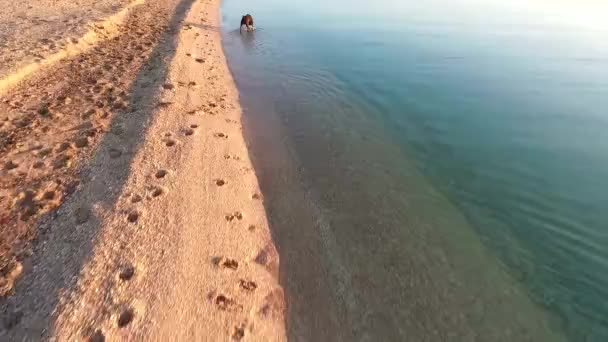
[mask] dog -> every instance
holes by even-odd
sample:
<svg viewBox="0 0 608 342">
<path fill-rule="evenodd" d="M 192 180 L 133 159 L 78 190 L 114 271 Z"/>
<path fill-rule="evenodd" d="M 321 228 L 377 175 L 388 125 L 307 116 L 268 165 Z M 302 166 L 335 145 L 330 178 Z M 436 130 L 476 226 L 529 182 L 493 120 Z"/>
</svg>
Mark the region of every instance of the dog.
<svg viewBox="0 0 608 342">
<path fill-rule="evenodd" d="M 244 29 L 248 32 L 251 32 L 255 30 L 255 28 L 253 18 L 250 14 L 247 14 L 243 16 L 242 17 L 240 25 L 240 29 L 241 33 Z"/>
</svg>

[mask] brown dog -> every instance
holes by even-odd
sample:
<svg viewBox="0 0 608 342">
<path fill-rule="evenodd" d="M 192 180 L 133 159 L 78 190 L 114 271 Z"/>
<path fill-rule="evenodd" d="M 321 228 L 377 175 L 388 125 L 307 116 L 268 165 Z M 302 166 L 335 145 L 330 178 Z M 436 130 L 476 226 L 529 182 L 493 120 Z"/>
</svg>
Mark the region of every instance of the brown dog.
<svg viewBox="0 0 608 342">
<path fill-rule="evenodd" d="M 250 14 L 247 14 L 243 16 L 241 20 L 240 27 L 241 33 L 243 29 L 243 26 L 245 26 L 245 29 L 249 32 L 255 30 L 255 28 L 253 18 Z"/>
</svg>

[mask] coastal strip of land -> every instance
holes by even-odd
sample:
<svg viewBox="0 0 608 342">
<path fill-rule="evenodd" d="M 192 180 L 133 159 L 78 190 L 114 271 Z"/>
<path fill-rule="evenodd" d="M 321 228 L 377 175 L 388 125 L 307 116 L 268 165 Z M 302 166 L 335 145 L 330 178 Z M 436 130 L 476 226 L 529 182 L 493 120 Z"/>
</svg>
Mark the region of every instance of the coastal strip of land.
<svg viewBox="0 0 608 342">
<path fill-rule="evenodd" d="M 261 193 L 243 135 L 238 94 L 223 54 L 219 24 L 219 0 L 147 0 L 136 5 L 123 4 L 115 11 L 124 17 L 112 27 L 112 34 L 35 70 L 5 87 L 0 104 L 0 158 L 1 162 L 0 207 L 1 315 L 0 339 L 23 340 L 54 338 L 61 340 L 211 340 L 244 339 L 271 341 L 285 340 L 283 291 L 278 281 L 279 259 L 269 231 Z M 73 42 L 49 55 L 61 53 L 79 43 Z"/>
</svg>

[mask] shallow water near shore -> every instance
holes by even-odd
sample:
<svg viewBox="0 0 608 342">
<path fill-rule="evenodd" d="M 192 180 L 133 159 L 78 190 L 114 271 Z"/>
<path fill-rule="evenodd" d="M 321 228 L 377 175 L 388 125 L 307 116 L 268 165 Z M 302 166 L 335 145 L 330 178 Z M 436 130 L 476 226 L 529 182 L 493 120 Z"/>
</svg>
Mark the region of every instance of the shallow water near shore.
<svg viewBox="0 0 608 342">
<path fill-rule="evenodd" d="M 608 55 L 607 30 L 546 15 L 540 21 L 537 12 L 488 4 L 458 7 L 452 2 L 435 1 L 425 5 L 362 5 L 357 3 L 307 4 L 266 0 L 252 5 L 240 0 L 225 0 L 222 11 L 224 46 L 251 129 L 263 129 L 267 122 L 278 122 L 279 132 L 267 132 L 287 153 L 297 172 L 297 183 L 314 203 L 328 263 L 325 267 L 336 299 L 345 314 L 339 326 L 351 326 L 353 337 L 395 340 L 408 336 L 412 340 L 537 340 L 608 341 L 608 195 L 608 134 Z M 241 15 L 248 11 L 255 16 L 257 32 L 241 35 L 236 30 Z M 279 184 L 263 177 L 283 177 L 280 172 L 258 163 L 260 183 Z M 270 216 L 277 215 L 280 205 L 267 201 Z"/>
</svg>

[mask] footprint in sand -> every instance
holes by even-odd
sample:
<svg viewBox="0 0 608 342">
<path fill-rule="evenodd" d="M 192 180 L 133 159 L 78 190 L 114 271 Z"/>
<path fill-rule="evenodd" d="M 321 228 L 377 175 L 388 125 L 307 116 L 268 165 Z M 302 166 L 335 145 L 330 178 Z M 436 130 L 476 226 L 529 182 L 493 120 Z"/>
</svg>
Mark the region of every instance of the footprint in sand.
<svg viewBox="0 0 608 342">
<path fill-rule="evenodd" d="M 239 341 L 243 339 L 245 335 L 245 325 L 243 324 L 234 327 L 232 335 L 232 339 L 235 340 Z"/>
<path fill-rule="evenodd" d="M 135 269 L 134 266 L 130 265 L 125 265 L 121 270 L 119 274 L 119 279 L 123 281 L 127 281 L 131 280 L 135 273 Z"/>
<path fill-rule="evenodd" d="M 191 128 L 185 128 L 182 130 L 184 135 L 186 136 L 190 136 L 194 134 L 196 132 Z"/>
<path fill-rule="evenodd" d="M 53 161 L 53 167 L 55 170 L 71 166 L 71 157 L 67 155 L 62 155 L 64 154 L 60 155 Z"/>
<path fill-rule="evenodd" d="M 52 152 L 52 148 L 44 148 L 40 150 L 35 154 L 37 155 L 35 156 L 39 156 L 37 157 L 43 158 L 51 154 Z"/>
<path fill-rule="evenodd" d="M 101 330 L 99 329 L 98 329 L 89 337 L 89 341 L 92 342 L 104 342 L 105 340 L 105 336 Z"/>
<path fill-rule="evenodd" d="M 161 179 L 166 177 L 168 173 L 169 172 L 163 169 L 159 169 L 155 174 L 155 176 L 157 179 Z"/>
<path fill-rule="evenodd" d="M 224 158 L 228 160 L 230 159 L 237 160 L 235 161 L 241 160 L 239 159 L 241 158 L 236 155 L 231 155 L 228 154 L 224 155 Z"/>
<path fill-rule="evenodd" d="M 87 147 L 89 143 L 88 138 L 88 137 L 84 136 L 86 137 L 80 137 L 76 139 L 75 138 L 74 145 L 78 148 L 82 148 Z"/>
<path fill-rule="evenodd" d="M 141 215 L 141 213 L 135 210 L 132 210 L 127 216 L 127 218 L 128 222 L 133 223 L 137 223 L 137 222 Z"/>
<path fill-rule="evenodd" d="M 236 212 L 229 214 L 225 215 L 225 217 L 226 221 L 231 222 L 235 219 L 240 220 L 244 219 L 243 218 L 243 214 L 237 211 Z"/>
<path fill-rule="evenodd" d="M 48 191 L 45 191 L 42 196 L 43 201 L 44 200 L 48 200 L 49 201 L 54 199 L 56 195 L 56 192 L 52 190 Z"/>
<path fill-rule="evenodd" d="M 18 167 L 18 164 L 11 160 L 10 160 L 6 162 L 4 166 L 4 169 L 8 171 L 8 170 L 12 170 Z"/>
<path fill-rule="evenodd" d="M 275 289 L 268 294 L 264 299 L 264 303 L 258 312 L 259 315 L 264 318 L 275 317 L 279 317 L 283 316 L 285 309 L 285 303 L 283 291 L 280 289 Z"/>
<path fill-rule="evenodd" d="M 235 300 L 228 297 L 222 294 L 219 294 L 215 299 L 214 301 L 218 309 L 224 311 L 241 311 L 242 309 L 242 305 L 238 304 Z"/>
<path fill-rule="evenodd" d="M 66 142 L 63 142 L 57 146 L 57 153 L 60 153 L 68 150 L 73 147 L 72 146 L 69 142 L 65 141 Z"/>
<path fill-rule="evenodd" d="M 125 308 L 118 317 L 117 320 L 117 327 L 122 328 L 126 326 L 132 322 L 134 318 L 135 314 L 134 310 L 131 308 Z"/>
<path fill-rule="evenodd" d="M 215 257 L 212 259 L 212 263 L 218 267 L 225 269 L 237 270 L 239 265 L 238 266 L 238 261 L 229 258 L 223 257 Z"/>
<path fill-rule="evenodd" d="M 131 198 L 131 203 L 137 203 L 141 202 L 143 198 L 142 197 L 141 195 L 137 194 L 133 194 L 133 196 Z"/>
<path fill-rule="evenodd" d="M 154 186 L 150 188 L 150 194 L 151 198 L 156 198 L 161 196 L 165 194 L 167 190 L 162 187 L 158 186 Z"/>
<path fill-rule="evenodd" d="M 241 279 L 239 282 L 239 285 L 243 290 L 248 291 L 255 291 L 257 288 L 257 284 L 253 281 L 249 281 Z"/>
<path fill-rule="evenodd" d="M 172 139 L 168 139 L 165 141 L 165 145 L 168 147 L 172 147 L 176 145 L 176 141 Z"/>
</svg>

